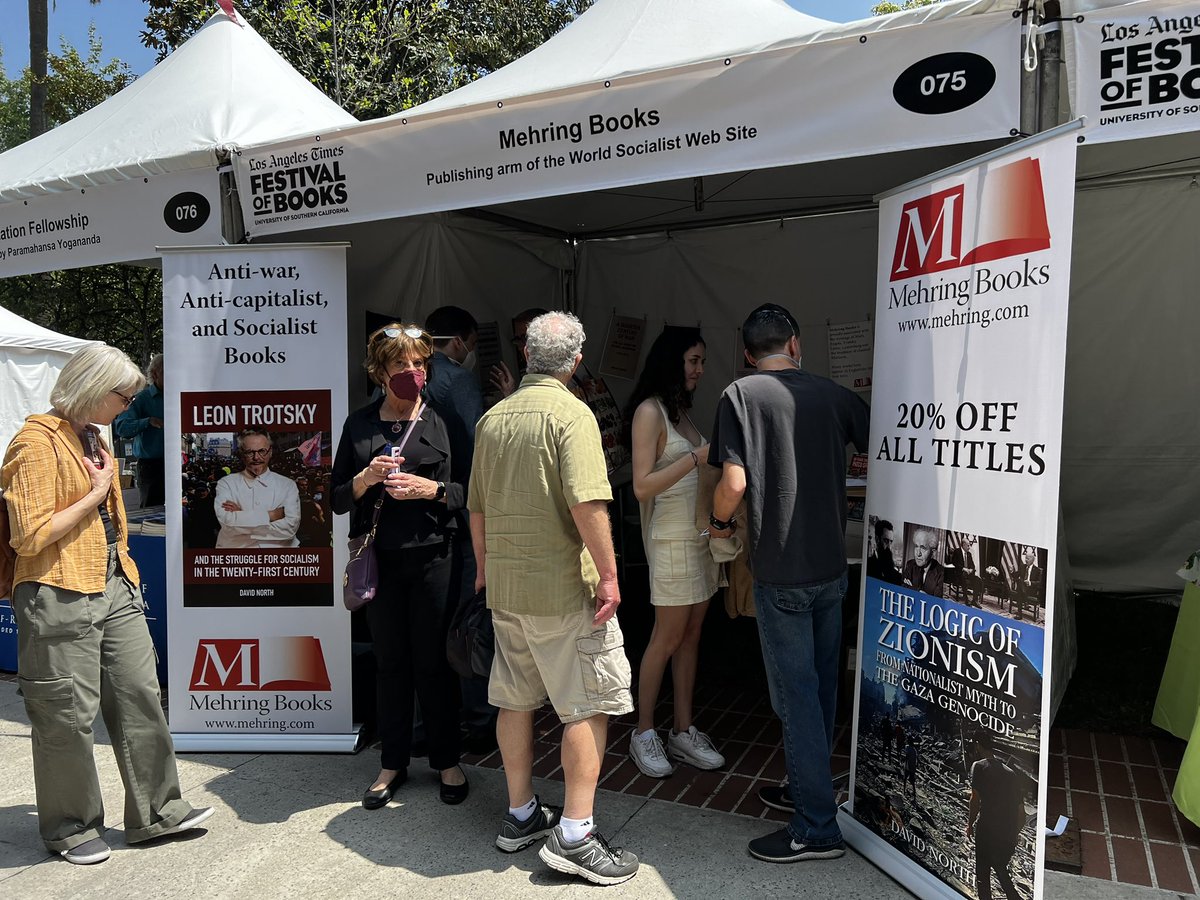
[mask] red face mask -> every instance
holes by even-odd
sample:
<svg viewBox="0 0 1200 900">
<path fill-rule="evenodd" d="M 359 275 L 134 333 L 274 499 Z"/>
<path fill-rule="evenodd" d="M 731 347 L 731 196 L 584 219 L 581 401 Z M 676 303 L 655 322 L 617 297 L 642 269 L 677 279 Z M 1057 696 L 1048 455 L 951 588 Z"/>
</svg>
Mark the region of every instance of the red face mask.
<svg viewBox="0 0 1200 900">
<path fill-rule="evenodd" d="M 423 369 L 418 368 L 404 371 L 391 376 L 388 383 L 391 391 L 398 399 L 409 401 L 416 401 L 425 385 L 426 376 Z"/>
</svg>

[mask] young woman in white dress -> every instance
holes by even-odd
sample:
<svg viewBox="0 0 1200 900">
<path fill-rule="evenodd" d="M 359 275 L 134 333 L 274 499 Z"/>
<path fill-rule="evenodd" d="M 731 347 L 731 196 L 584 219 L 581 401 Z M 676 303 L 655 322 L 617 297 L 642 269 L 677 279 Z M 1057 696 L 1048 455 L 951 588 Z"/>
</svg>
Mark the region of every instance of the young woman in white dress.
<svg viewBox="0 0 1200 900">
<path fill-rule="evenodd" d="M 700 465 L 707 465 L 708 445 L 688 415 L 694 392 L 704 370 L 706 346 L 698 329 L 667 326 L 651 347 L 646 364 L 630 401 L 633 490 L 641 505 L 643 539 L 650 570 L 651 601 L 655 609 L 655 624 L 640 667 L 638 693 L 639 722 L 630 744 L 630 756 L 641 771 L 650 777 L 664 777 L 675 771 L 670 759 L 680 760 L 702 769 L 719 769 L 725 761 L 706 734 L 697 730 L 691 716 L 701 630 L 710 599 L 718 588 L 718 568 L 695 524 Z M 654 726 L 654 713 L 667 663 L 671 663 L 674 692 L 674 728 L 669 732 L 665 748 Z"/>
</svg>

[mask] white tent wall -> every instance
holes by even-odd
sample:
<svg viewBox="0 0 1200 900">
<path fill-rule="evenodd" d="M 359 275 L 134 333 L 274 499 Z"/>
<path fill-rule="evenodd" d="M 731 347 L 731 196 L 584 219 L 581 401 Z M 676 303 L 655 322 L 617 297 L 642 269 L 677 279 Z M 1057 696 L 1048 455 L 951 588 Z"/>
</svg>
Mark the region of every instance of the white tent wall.
<svg viewBox="0 0 1200 900">
<path fill-rule="evenodd" d="M 589 336 L 584 357 L 596 371 L 612 314 L 647 318 L 643 357 L 665 323 L 700 326 L 707 344 L 706 373 L 697 394 L 694 416 L 703 433 L 709 433 L 720 391 L 735 377 L 736 334 L 745 316 L 762 302 L 777 302 L 791 308 L 800 323 L 805 369 L 828 374 L 827 324 L 866 320 L 874 307 L 875 275 L 871 266 L 861 264 L 865 254 L 874 254 L 878 218 L 873 211 L 688 231 L 639 238 L 587 241 L 580 245 L 578 279 L 579 311 Z M 633 380 L 607 377 L 606 382 L 622 407 L 632 391 Z"/>
<path fill-rule="evenodd" d="M 516 363 L 507 344 L 510 317 L 516 312 L 533 305 L 560 307 L 566 302 L 564 286 L 574 263 L 570 244 L 563 239 L 538 235 L 463 215 L 448 213 L 302 233 L 303 240 L 348 240 L 348 358 L 351 398 L 364 398 L 370 387 L 361 365 L 365 342 L 365 313 L 370 312 L 421 323 L 429 312 L 442 305 L 458 305 L 468 310 L 481 322 L 498 321 L 510 368 Z"/>
<path fill-rule="evenodd" d="M 1200 540 L 1200 422 L 1190 398 L 1200 379 L 1200 357 L 1195 352 L 1195 336 L 1200 333 L 1200 305 L 1195 302 L 1195 285 L 1200 282 L 1200 256 L 1196 252 L 1197 225 L 1200 221 L 1200 191 L 1188 175 L 1160 180 L 1079 189 L 1077 196 L 1065 405 L 1062 496 L 1072 570 L 1077 582 L 1110 589 L 1151 588 L 1178 592 L 1180 583 L 1175 573 Z"/>
</svg>

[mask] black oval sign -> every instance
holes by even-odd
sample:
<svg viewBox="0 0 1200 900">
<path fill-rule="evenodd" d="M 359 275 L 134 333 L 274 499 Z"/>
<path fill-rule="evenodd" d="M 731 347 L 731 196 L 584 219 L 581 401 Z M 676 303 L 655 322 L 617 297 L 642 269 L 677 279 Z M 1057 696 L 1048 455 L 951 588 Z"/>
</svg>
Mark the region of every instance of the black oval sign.
<svg viewBox="0 0 1200 900">
<path fill-rule="evenodd" d="M 996 70 L 988 59 L 977 54 L 962 52 L 951 52 L 928 57 L 908 67 L 896 80 L 893 87 L 893 97 L 898 104 L 911 112 L 923 115 L 939 115 L 961 110 L 979 101 L 989 93 L 996 81 Z"/>
<path fill-rule="evenodd" d="M 183 192 L 172 197 L 164 207 L 164 220 L 167 226 L 175 232 L 184 233 L 194 232 L 206 223 L 211 213 L 209 201 L 201 194 L 194 192 Z"/>
</svg>

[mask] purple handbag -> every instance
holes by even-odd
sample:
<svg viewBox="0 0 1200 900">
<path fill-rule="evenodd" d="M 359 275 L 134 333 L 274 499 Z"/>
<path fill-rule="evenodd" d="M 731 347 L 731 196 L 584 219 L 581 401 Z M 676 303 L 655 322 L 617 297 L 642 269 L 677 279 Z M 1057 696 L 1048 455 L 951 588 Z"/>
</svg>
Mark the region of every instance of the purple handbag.
<svg viewBox="0 0 1200 900">
<path fill-rule="evenodd" d="M 350 556 L 345 569 L 343 583 L 343 602 L 346 608 L 352 612 L 364 606 L 374 598 L 378 587 L 378 563 L 374 549 L 374 542 L 380 514 L 385 495 L 381 494 L 380 498 L 375 504 L 371 527 L 368 532 L 350 540 L 348 544 Z"/>
<path fill-rule="evenodd" d="M 375 505 L 370 530 L 348 542 L 349 556 L 343 579 L 343 602 L 345 607 L 352 612 L 364 606 L 375 597 L 378 587 L 378 561 L 373 548 L 381 510 L 386 494 L 382 492 Z M 415 427 L 407 431 L 396 450 L 399 455 Z M 415 421 L 419 416 L 424 404 L 418 401 L 410 421 Z"/>
</svg>

